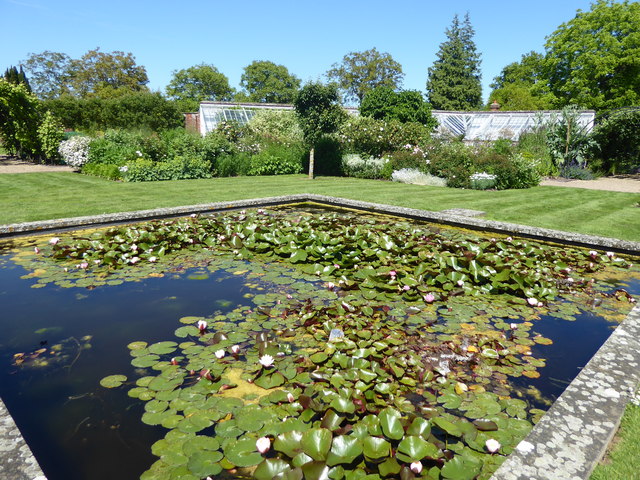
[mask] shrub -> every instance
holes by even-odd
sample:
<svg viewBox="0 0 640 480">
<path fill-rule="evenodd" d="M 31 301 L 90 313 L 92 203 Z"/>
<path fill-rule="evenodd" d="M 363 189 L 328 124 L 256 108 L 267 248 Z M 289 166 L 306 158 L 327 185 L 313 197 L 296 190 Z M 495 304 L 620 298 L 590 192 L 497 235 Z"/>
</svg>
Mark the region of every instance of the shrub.
<svg viewBox="0 0 640 480">
<path fill-rule="evenodd" d="M 58 149 L 64 137 L 64 130 L 60 122 L 49 112 L 49 111 L 45 112 L 44 117 L 37 130 L 38 138 L 40 145 L 41 153 L 45 160 L 45 161 L 58 163 L 60 158 Z"/>
<path fill-rule="evenodd" d="M 494 172 L 497 176 L 496 188 L 500 190 L 507 189 L 521 189 L 528 188 L 539 185 L 541 178 L 536 163 L 529 160 L 520 154 L 516 154 L 509 158 L 507 162 L 499 165 L 494 168 Z"/>
<path fill-rule="evenodd" d="M 247 131 L 253 136 L 261 140 L 274 141 L 284 143 L 301 143 L 303 140 L 303 134 L 294 111 L 268 110 L 260 110 L 249 121 L 246 126 Z"/>
<path fill-rule="evenodd" d="M 223 154 L 217 159 L 214 170 L 215 176 L 223 177 L 227 177 L 248 175 L 251 167 L 251 154 L 240 152 L 235 154 Z"/>
<path fill-rule="evenodd" d="M 384 121 L 368 117 L 350 117 L 340 128 L 339 137 L 345 151 L 349 153 L 355 153 L 369 156 L 380 157 L 386 153 L 403 149 L 406 145 L 417 146 L 425 146 L 430 140 L 430 129 L 418 123 L 402 123 L 397 120 Z"/>
<path fill-rule="evenodd" d="M 420 92 L 411 90 L 398 92 L 391 88 L 386 86 L 379 86 L 369 91 L 364 97 L 361 103 L 360 110 L 361 115 L 371 117 L 380 120 L 390 120 L 394 119 L 403 122 L 416 122 L 428 127 L 431 132 L 437 127 L 437 122 L 431 114 L 431 110 Z"/>
<path fill-rule="evenodd" d="M 96 176 L 104 178 L 111 180 L 118 180 L 122 178 L 122 173 L 120 169 L 125 167 L 119 167 L 113 164 L 89 163 L 83 165 L 81 171 L 84 174 Z"/>
<path fill-rule="evenodd" d="M 37 159 L 41 154 L 41 147 L 38 136 L 38 129 L 40 122 L 41 109 L 38 100 L 27 88 L 24 84 L 15 85 L 0 78 L 0 139 L 4 147 L 10 153 L 23 158 Z"/>
<path fill-rule="evenodd" d="M 325 136 L 320 139 L 315 146 L 315 163 L 314 170 L 316 174 L 334 176 L 342 176 L 342 160 L 343 150 L 339 141 L 333 137 Z M 304 171 L 308 170 L 308 155 L 305 155 L 303 166 Z"/>
<path fill-rule="evenodd" d="M 547 142 L 551 156 L 555 166 L 560 169 L 566 167 L 585 167 L 587 162 L 587 155 L 595 147 L 595 141 L 585 128 L 578 123 L 579 113 L 576 107 L 570 106 L 564 108 L 558 118 L 550 122 L 547 132 Z"/>
<path fill-rule="evenodd" d="M 391 177 L 393 181 L 410 184 L 434 186 L 438 186 L 443 187 L 447 185 L 447 180 L 423 172 L 417 169 L 412 169 L 406 168 L 396 171 L 394 171 Z"/>
<path fill-rule="evenodd" d="M 438 177 L 445 178 L 448 186 L 456 188 L 466 188 L 470 187 L 469 178 L 473 171 L 472 149 L 460 141 L 453 141 L 449 142 L 443 141 L 432 145 L 427 152 L 427 157 L 430 162 L 428 168 L 429 172 Z"/>
<path fill-rule="evenodd" d="M 61 142 L 58 149 L 59 153 L 66 164 L 77 168 L 81 167 L 89 161 L 89 148 L 91 141 L 90 137 L 78 136 L 74 136 Z"/>
<path fill-rule="evenodd" d="M 111 164 L 120 166 L 143 156 L 140 138 L 134 134 L 130 132 L 119 130 L 109 130 L 102 136 L 92 140 L 89 147 L 89 163 Z"/>
<path fill-rule="evenodd" d="M 371 179 L 380 179 L 385 178 L 383 175 L 383 170 L 385 166 L 389 161 L 388 158 L 363 157 L 357 154 L 348 154 L 343 156 L 342 161 L 342 170 L 344 175 L 348 177 Z"/>
<path fill-rule="evenodd" d="M 303 158 L 305 152 L 301 145 L 287 147 L 286 145 L 278 144 L 268 144 L 261 152 L 256 155 L 252 156 L 250 162 L 249 175 L 277 175 L 301 173 L 302 170 Z"/>
<path fill-rule="evenodd" d="M 599 160 L 597 168 L 606 173 L 636 173 L 640 168 L 640 108 L 636 108 L 613 112 L 598 125 L 594 132 L 594 137 L 599 147 L 596 151 Z"/>
<path fill-rule="evenodd" d="M 171 180 L 206 178 L 212 177 L 210 162 L 196 158 L 187 158 L 178 156 L 165 161 L 155 162 L 149 159 L 143 158 L 131 162 L 121 169 L 122 177 L 125 181 L 134 182 Z"/>
<path fill-rule="evenodd" d="M 561 177 L 569 179 L 586 180 L 592 180 L 596 178 L 592 171 L 587 167 L 583 168 L 579 167 L 566 167 L 560 170 L 560 175 Z"/>
</svg>

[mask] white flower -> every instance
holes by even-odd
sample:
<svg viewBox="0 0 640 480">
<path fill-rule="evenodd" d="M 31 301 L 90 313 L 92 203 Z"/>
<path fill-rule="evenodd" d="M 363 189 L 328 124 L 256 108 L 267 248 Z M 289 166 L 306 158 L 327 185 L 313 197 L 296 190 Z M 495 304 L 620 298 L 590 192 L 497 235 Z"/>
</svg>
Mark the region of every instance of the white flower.
<svg viewBox="0 0 640 480">
<path fill-rule="evenodd" d="M 528 299 L 527 297 L 527 302 L 532 306 L 537 306 L 538 302 L 538 300 L 537 299 L 533 297 L 529 297 Z"/>
<path fill-rule="evenodd" d="M 197 323 L 197 326 L 200 331 L 200 332 L 204 332 L 207 328 L 207 322 L 203 320 L 199 320 Z"/>
<path fill-rule="evenodd" d="M 256 442 L 256 447 L 258 451 L 262 454 L 264 454 L 269 451 L 271 443 L 270 439 L 266 437 L 260 437 Z"/>
<path fill-rule="evenodd" d="M 126 165 L 123 166 L 118 168 L 119 171 L 123 173 L 126 173 L 128 170 L 128 166 Z"/>
<path fill-rule="evenodd" d="M 136 256 L 130 259 L 130 263 L 133 264 L 134 264 L 140 261 L 140 258 Z"/>
<path fill-rule="evenodd" d="M 459 280 L 458 279 L 457 284 L 459 287 L 463 287 L 464 286 L 464 282 L 463 280 Z"/>
<path fill-rule="evenodd" d="M 142 157 L 143 154 L 141 154 L 143 153 L 137 150 L 136 153 L 136 154 L 138 157 Z"/>
<path fill-rule="evenodd" d="M 40 253 L 40 249 L 38 247 L 34 247 L 34 251 L 37 255 L 38 254 Z"/>
<path fill-rule="evenodd" d="M 510 326 L 511 329 L 513 330 L 517 329 L 517 324 L 515 323 L 511 323 Z"/>
<path fill-rule="evenodd" d="M 222 359 L 225 355 L 225 351 L 222 349 L 220 349 L 215 352 L 215 355 L 218 359 Z"/>
<path fill-rule="evenodd" d="M 287 393 L 287 401 L 288 399 L 289 403 L 293 403 L 295 399 L 293 395 L 291 393 Z"/>
<path fill-rule="evenodd" d="M 157 257 L 153 256 L 149 258 L 149 262 L 152 262 L 153 263 L 157 261 Z"/>
<path fill-rule="evenodd" d="M 610 259 L 615 257 L 615 253 L 610 251 L 607 251 L 606 254 L 609 259 L 610 257 Z"/>
<path fill-rule="evenodd" d="M 274 357 L 270 355 L 266 354 L 261 357 L 260 356 L 259 362 L 263 367 L 267 368 L 273 366 L 274 362 Z"/>
<path fill-rule="evenodd" d="M 49 240 L 49 244 L 54 245 L 55 245 L 60 242 L 60 238 L 56 237 L 54 237 Z"/>
<path fill-rule="evenodd" d="M 493 439 L 488 439 L 485 443 L 485 445 L 488 451 L 493 454 L 497 452 L 501 447 L 501 445 L 497 440 Z"/>
<path fill-rule="evenodd" d="M 421 462 L 419 461 L 415 461 L 410 464 L 410 470 L 415 474 L 420 474 L 423 468 L 423 466 Z"/>
<path fill-rule="evenodd" d="M 232 354 L 237 355 L 239 353 L 240 349 L 239 345 L 233 345 L 231 348 L 231 350 Z"/>
</svg>

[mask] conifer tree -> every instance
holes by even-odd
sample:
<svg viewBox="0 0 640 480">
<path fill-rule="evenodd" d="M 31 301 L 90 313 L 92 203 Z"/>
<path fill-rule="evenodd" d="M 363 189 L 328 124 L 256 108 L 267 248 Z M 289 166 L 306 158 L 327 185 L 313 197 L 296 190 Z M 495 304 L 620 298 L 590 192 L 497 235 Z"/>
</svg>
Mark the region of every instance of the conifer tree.
<svg viewBox="0 0 640 480">
<path fill-rule="evenodd" d="M 451 27 L 446 30 L 447 40 L 441 44 L 437 55 L 437 59 L 428 71 L 428 78 L 426 86 L 428 99 L 433 109 L 438 110 L 470 110 L 480 108 L 482 103 L 482 94 L 480 66 L 480 55 L 473 40 L 474 32 L 467 13 L 462 24 L 455 14 Z"/>
</svg>

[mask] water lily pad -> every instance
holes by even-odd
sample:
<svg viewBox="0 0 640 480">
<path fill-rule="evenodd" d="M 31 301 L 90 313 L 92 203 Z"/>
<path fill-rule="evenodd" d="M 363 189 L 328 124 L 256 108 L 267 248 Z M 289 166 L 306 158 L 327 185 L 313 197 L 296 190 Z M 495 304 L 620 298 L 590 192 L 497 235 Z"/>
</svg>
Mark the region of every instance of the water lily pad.
<svg viewBox="0 0 640 480">
<path fill-rule="evenodd" d="M 224 449 L 224 453 L 227 460 L 234 465 L 238 467 L 250 467 L 259 464 L 263 459 L 262 455 L 256 451 L 256 439 L 247 438 L 243 438 L 237 441 L 229 443 Z"/>
<path fill-rule="evenodd" d="M 401 417 L 400 412 L 395 409 L 389 407 L 382 410 L 378 415 L 383 434 L 388 438 L 394 440 L 400 440 L 404 435 L 404 428 L 400 421 Z"/>
<path fill-rule="evenodd" d="M 363 452 L 367 459 L 375 463 L 379 463 L 391 455 L 391 444 L 383 438 L 377 437 L 368 437 L 363 440 Z"/>
<path fill-rule="evenodd" d="M 322 428 L 314 428 L 303 433 L 300 443 L 304 453 L 308 455 L 316 461 L 323 461 L 326 459 L 332 443 L 332 434 L 328 429 Z"/>
<path fill-rule="evenodd" d="M 127 381 L 127 377 L 124 375 L 110 375 L 100 380 L 100 385 L 106 388 L 115 388 L 120 386 Z"/>
<path fill-rule="evenodd" d="M 397 447 L 396 457 L 401 461 L 408 463 L 416 462 L 428 457 L 434 459 L 439 457 L 440 455 L 439 449 L 433 444 L 426 441 L 421 437 L 409 435 L 404 437 Z"/>
<path fill-rule="evenodd" d="M 340 435 L 333 438 L 331 449 L 326 461 L 328 465 L 333 466 L 339 464 L 347 464 L 351 463 L 363 453 L 363 447 L 361 442 L 357 437 L 342 435 Z"/>
</svg>

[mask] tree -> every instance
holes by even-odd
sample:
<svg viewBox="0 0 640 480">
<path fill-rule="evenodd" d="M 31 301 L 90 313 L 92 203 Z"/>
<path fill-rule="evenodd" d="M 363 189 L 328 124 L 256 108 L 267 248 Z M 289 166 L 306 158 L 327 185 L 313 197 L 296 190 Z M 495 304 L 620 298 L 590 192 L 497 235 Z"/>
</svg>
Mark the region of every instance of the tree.
<svg viewBox="0 0 640 480">
<path fill-rule="evenodd" d="M 216 67 L 208 64 L 203 63 L 186 69 L 174 71 L 172 79 L 166 88 L 167 95 L 177 101 L 189 111 L 197 110 L 198 104 L 202 101 L 227 101 L 233 98 L 234 90 L 229 84 L 229 80 L 224 74 L 220 73 Z"/>
<path fill-rule="evenodd" d="M 22 65 L 19 71 L 16 66 L 11 66 L 5 71 L 4 75 L 4 79 L 10 83 L 17 85 L 21 84 L 25 85 L 27 91 L 31 92 L 32 91 L 28 80 L 25 74 Z"/>
<path fill-rule="evenodd" d="M 561 105 L 575 104 L 594 109 L 610 109 L 625 106 L 640 105 L 640 30 L 640 3 L 624 1 L 619 3 L 611 0 L 599 0 L 591 5 L 591 11 L 583 12 L 579 10 L 573 19 L 563 24 L 549 36 L 545 45 L 546 50 L 545 69 L 549 77 L 551 91 L 558 99 Z"/>
<path fill-rule="evenodd" d="M 121 51 L 114 51 L 110 53 L 104 53 L 97 48 L 86 53 L 78 60 L 72 60 L 70 67 L 70 84 L 74 92 L 81 97 L 91 96 L 108 97 L 113 97 L 134 92 L 148 91 L 146 85 L 149 80 L 144 66 L 138 66 L 135 61 L 135 57 L 130 53 L 125 53 Z"/>
<path fill-rule="evenodd" d="M 70 93 L 71 89 L 69 81 L 71 76 L 71 58 L 64 53 L 47 51 L 37 54 L 31 53 L 27 59 L 21 63 L 29 75 L 31 87 L 34 93 L 41 99 L 48 99 L 55 98 L 65 93 Z"/>
<path fill-rule="evenodd" d="M 396 62 L 389 53 L 381 53 L 374 48 L 363 52 L 352 52 L 344 56 L 341 64 L 334 64 L 327 74 L 328 78 L 337 82 L 338 86 L 344 91 L 347 99 L 354 100 L 360 103 L 368 91 L 379 86 L 386 86 L 397 90 L 401 86 L 404 76 L 400 63 Z"/>
<path fill-rule="evenodd" d="M 379 120 L 389 120 L 394 119 L 404 123 L 409 122 L 416 122 L 434 129 L 438 122 L 432 117 L 430 108 L 420 92 L 412 90 L 397 92 L 390 87 L 380 86 L 369 91 L 365 96 L 360 107 L 360 113 L 364 116 L 369 116 Z"/>
<path fill-rule="evenodd" d="M 41 110 L 38 100 L 32 93 L 28 91 L 24 84 L 13 84 L 0 77 L 0 139 L 4 147 L 11 153 L 23 158 L 36 158 L 40 156 L 41 149 L 38 134 Z"/>
<path fill-rule="evenodd" d="M 254 102 L 279 103 L 291 103 L 300 87 L 300 79 L 289 73 L 288 69 L 282 65 L 277 65 L 270 61 L 256 61 L 244 68 L 244 72 L 241 77 L 240 85 L 245 91 L 247 100 Z"/>
<path fill-rule="evenodd" d="M 490 85 L 493 90 L 489 99 L 489 105 L 495 100 L 500 104 L 502 110 L 541 110 L 553 108 L 556 102 L 556 97 L 549 91 L 549 81 L 545 71 L 543 54 L 532 51 L 522 56 L 520 62 L 514 62 L 506 66 Z"/>
<path fill-rule="evenodd" d="M 302 129 L 304 138 L 310 149 L 309 178 L 314 179 L 314 154 L 316 145 L 325 136 L 336 131 L 345 119 L 346 114 L 339 103 L 340 97 L 337 86 L 333 84 L 325 85 L 318 82 L 310 82 L 302 87 L 294 100 L 294 107 Z"/>
<path fill-rule="evenodd" d="M 480 55 L 477 51 L 473 39 L 474 31 L 471 25 L 468 14 L 466 14 L 462 25 L 455 14 L 451 27 L 446 30 L 447 40 L 441 44 L 434 65 L 428 69 L 428 78 L 426 86 L 428 99 L 433 108 L 437 110 L 472 110 L 480 107 L 482 94 L 480 66 Z"/>
</svg>

